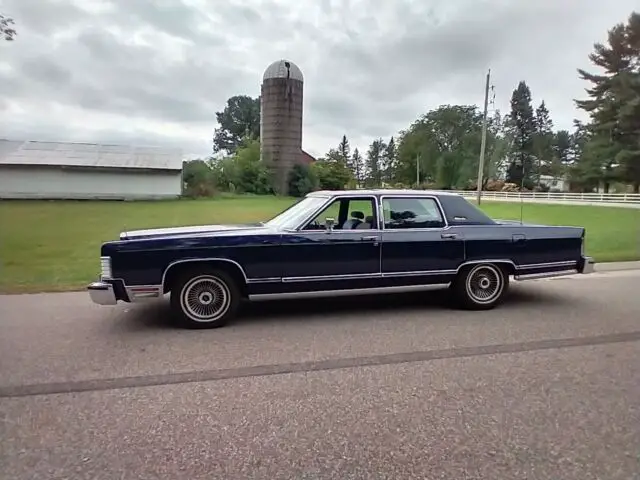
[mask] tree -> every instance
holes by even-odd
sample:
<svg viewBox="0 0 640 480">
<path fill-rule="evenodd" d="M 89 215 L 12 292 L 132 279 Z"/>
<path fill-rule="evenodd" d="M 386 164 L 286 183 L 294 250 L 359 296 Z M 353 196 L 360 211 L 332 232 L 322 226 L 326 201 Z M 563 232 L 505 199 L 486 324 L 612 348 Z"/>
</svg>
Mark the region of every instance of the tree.
<svg viewBox="0 0 640 480">
<path fill-rule="evenodd" d="M 352 173 L 344 161 L 343 153 L 336 149 L 330 149 L 327 153 L 324 158 L 318 159 L 314 164 L 314 168 L 318 179 L 319 185 L 321 189 L 336 190 L 341 190 L 345 188 L 353 178 Z"/>
<path fill-rule="evenodd" d="M 533 163 L 534 145 L 534 139 L 536 128 L 534 114 L 531 102 L 531 92 L 525 81 L 520 81 L 517 87 L 512 93 L 510 118 L 513 123 L 513 157 L 507 171 L 507 181 L 530 188 L 532 186 L 530 181 Z"/>
<path fill-rule="evenodd" d="M 401 134 L 397 150 L 395 166 L 395 181 L 415 185 L 417 172 L 416 163 L 420 158 L 419 183 L 435 184 L 440 188 L 466 188 L 471 181 L 475 182 L 478 167 L 482 127 L 482 115 L 475 105 L 443 105 L 424 115 Z M 492 132 L 488 130 L 487 152 L 492 152 L 495 143 Z"/>
<path fill-rule="evenodd" d="M 346 136 L 347 135 L 343 135 L 341 142 L 339 143 L 337 151 L 339 155 L 341 161 L 343 161 L 345 165 L 349 165 L 350 155 L 350 147 L 349 142 Z"/>
<path fill-rule="evenodd" d="M 364 159 L 357 148 L 355 148 L 352 156 L 350 162 L 350 168 L 353 173 L 354 178 L 357 186 L 363 186 L 366 176 L 366 165 Z"/>
<path fill-rule="evenodd" d="M 490 180 L 496 180 L 501 178 L 505 175 L 506 165 L 513 148 L 514 139 L 513 132 L 512 123 L 508 115 L 502 116 L 500 111 L 496 110 L 492 118 L 488 119 L 486 150 L 484 167 L 483 172 L 483 184 L 482 188 L 485 189 Z"/>
<path fill-rule="evenodd" d="M 0 37 L 3 37 L 5 41 L 13 41 L 17 34 L 16 30 L 11 26 L 15 24 L 13 19 L 2 14 L 0 14 Z"/>
<path fill-rule="evenodd" d="M 227 100 L 225 107 L 222 112 L 216 112 L 216 118 L 219 126 L 215 129 L 213 140 L 213 152 L 225 152 L 232 155 L 241 143 L 243 138 L 248 137 L 255 140 L 259 140 L 260 132 L 260 99 L 251 97 L 244 95 L 238 95 L 232 97 Z"/>
<path fill-rule="evenodd" d="M 390 183 L 394 179 L 396 166 L 397 154 L 395 141 L 393 135 L 389 141 L 386 145 L 383 156 L 382 169 L 382 177 L 384 183 Z"/>
<path fill-rule="evenodd" d="M 298 197 L 302 197 L 318 188 L 318 179 L 315 170 L 305 164 L 295 164 L 289 175 L 289 183 L 288 188 L 290 196 Z"/>
<path fill-rule="evenodd" d="M 367 172 L 367 176 L 365 180 L 365 184 L 376 187 L 380 187 L 382 183 L 382 168 L 383 156 L 386 146 L 383 140 L 380 138 L 373 141 L 368 150 L 366 160 Z"/>
<path fill-rule="evenodd" d="M 185 185 L 185 189 L 184 194 L 189 197 L 211 196 L 214 192 L 215 188 L 214 172 L 208 164 L 202 158 L 183 162 L 183 181 Z"/>
<path fill-rule="evenodd" d="M 269 170 L 260 158 L 260 144 L 258 140 L 246 137 L 241 142 L 233 155 L 211 161 L 211 165 L 216 181 L 216 186 L 223 190 L 241 193 L 262 194 L 273 194 Z"/>
<path fill-rule="evenodd" d="M 566 130 L 560 130 L 554 133 L 553 144 L 554 158 L 557 159 L 559 166 L 559 172 L 555 173 L 558 174 L 563 171 L 561 170 L 571 164 L 573 160 L 572 155 L 573 142 L 572 135 Z"/>
<path fill-rule="evenodd" d="M 588 143 L 590 169 L 578 168 L 574 171 L 601 171 L 600 180 L 604 186 L 604 190 L 608 191 L 610 183 L 615 180 L 622 180 L 632 183 L 636 192 L 640 191 L 640 14 L 633 11 L 626 24 L 619 23 L 609 30 L 606 44 L 596 43 L 589 58 L 594 65 L 600 68 L 601 73 L 590 73 L 582 69 L 578 69 L 579 76 L 592 85 L 586 89 L 588 99 L 576 101 L 577 106 L 589 114 L 591 122 L 588 127 L 593 136 Z"/>
<path fill-rule="evenodd" d="M 546 106 L 543 100 L 535 111 L 535 126 L 534 143 L 533 148 L 536 161 L 535 176 L 540 187 L 540 175 L 553 175 L 557 168 L 554 168 L 554 152 L 553 148 L 554 140 L 553 123 L 551 119 L 549 111 Z"/>
</svg>

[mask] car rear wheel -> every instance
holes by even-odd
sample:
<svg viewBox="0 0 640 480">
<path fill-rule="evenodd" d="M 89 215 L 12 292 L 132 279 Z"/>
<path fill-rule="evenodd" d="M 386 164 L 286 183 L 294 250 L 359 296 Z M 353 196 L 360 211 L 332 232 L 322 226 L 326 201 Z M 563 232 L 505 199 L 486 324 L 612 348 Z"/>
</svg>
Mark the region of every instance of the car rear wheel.
<svg viewBox="0 0 640 480">
<path fill-rule="evenodd" d="M 174 317 L 180 325 L 189 328 L 216 328 L 225 325 L 230 319 L 234 317 L 240 302 L 240 293 L 238 287 L 231 276 L 223 271 L 211 269 L 196 269 L 182 273 L 176 280 L 171 289 L 171 306 Z"/>
<path fill-rule="evenodd" d="M 498 305 L 503 299 L 508 289 L 509 281 L 509 275 L 498 265 L 488 264 L 480 264 L 464 267 L 458 274 L 452 285 L 452 289 L 457 302 L 462 308 L 473 310 L 486 310 L 491 309 Z"/>
</svg>

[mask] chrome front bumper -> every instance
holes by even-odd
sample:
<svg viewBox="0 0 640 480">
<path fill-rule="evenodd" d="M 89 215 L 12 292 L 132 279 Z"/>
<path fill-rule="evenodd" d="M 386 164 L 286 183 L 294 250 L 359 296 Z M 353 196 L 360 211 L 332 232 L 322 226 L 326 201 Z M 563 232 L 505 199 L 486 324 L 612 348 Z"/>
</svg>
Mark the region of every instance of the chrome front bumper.
<svg viewBox="0 0 640 480">
<path fill-rule="evenodd" d="M 87 286 L 89 293 L 90 297 L 93 302 L 100 305 L 116 305 L 117 301 L 114 290 L 113 286 L 109 283 L 101 282 L 94 282 Z"/>
</svg>

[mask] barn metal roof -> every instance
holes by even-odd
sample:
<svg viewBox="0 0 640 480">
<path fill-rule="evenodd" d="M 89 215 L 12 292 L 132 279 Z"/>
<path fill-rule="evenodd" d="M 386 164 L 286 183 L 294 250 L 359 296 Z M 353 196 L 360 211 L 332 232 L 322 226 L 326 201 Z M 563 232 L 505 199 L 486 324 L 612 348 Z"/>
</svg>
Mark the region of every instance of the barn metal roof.
<svg viewBox="0 0 640 480">
<path fill-rule="evenodd" d="M 0 165 L 61 166 L 108 168 L 154 169 L 163 170 L 182 170 L 182 152 L 177 149 L 171 149 L 159 147 L 150 147 L 81 143 L 46 142 L 36 141 L 17 141 L 0 139 Z"/>
</svg>

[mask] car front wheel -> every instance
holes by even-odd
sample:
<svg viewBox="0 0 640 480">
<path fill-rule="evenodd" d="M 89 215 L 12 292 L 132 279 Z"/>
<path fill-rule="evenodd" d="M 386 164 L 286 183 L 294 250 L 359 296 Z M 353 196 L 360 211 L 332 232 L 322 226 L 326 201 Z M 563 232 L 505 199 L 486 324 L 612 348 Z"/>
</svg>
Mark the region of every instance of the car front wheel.
<svg viewBox="0 0 640 480">
<path fill-rule="evenodd" d="M 223 326 L 235 315 L 240 301 L 240 293 L 236 284 L 231 276 L 224 271 L 204 269 L 190 270 L 179 276 L 171 291 L 171 306 L 175 319 L 183 326 L 187 328 L 214 328 Z"/>
<path fill-rule="evenodd" d="M 486 310 L 491 309 L 498 305 L 503 299 L 507 291 L 509 283 L 509 276 L 503 269 L 496 265 L 492 264 L 478 264 L 463 268 L 459 273 L 452 285 L 452 289 L 457 302 L 461 307 L 472 310 Z"/>
</svg>

